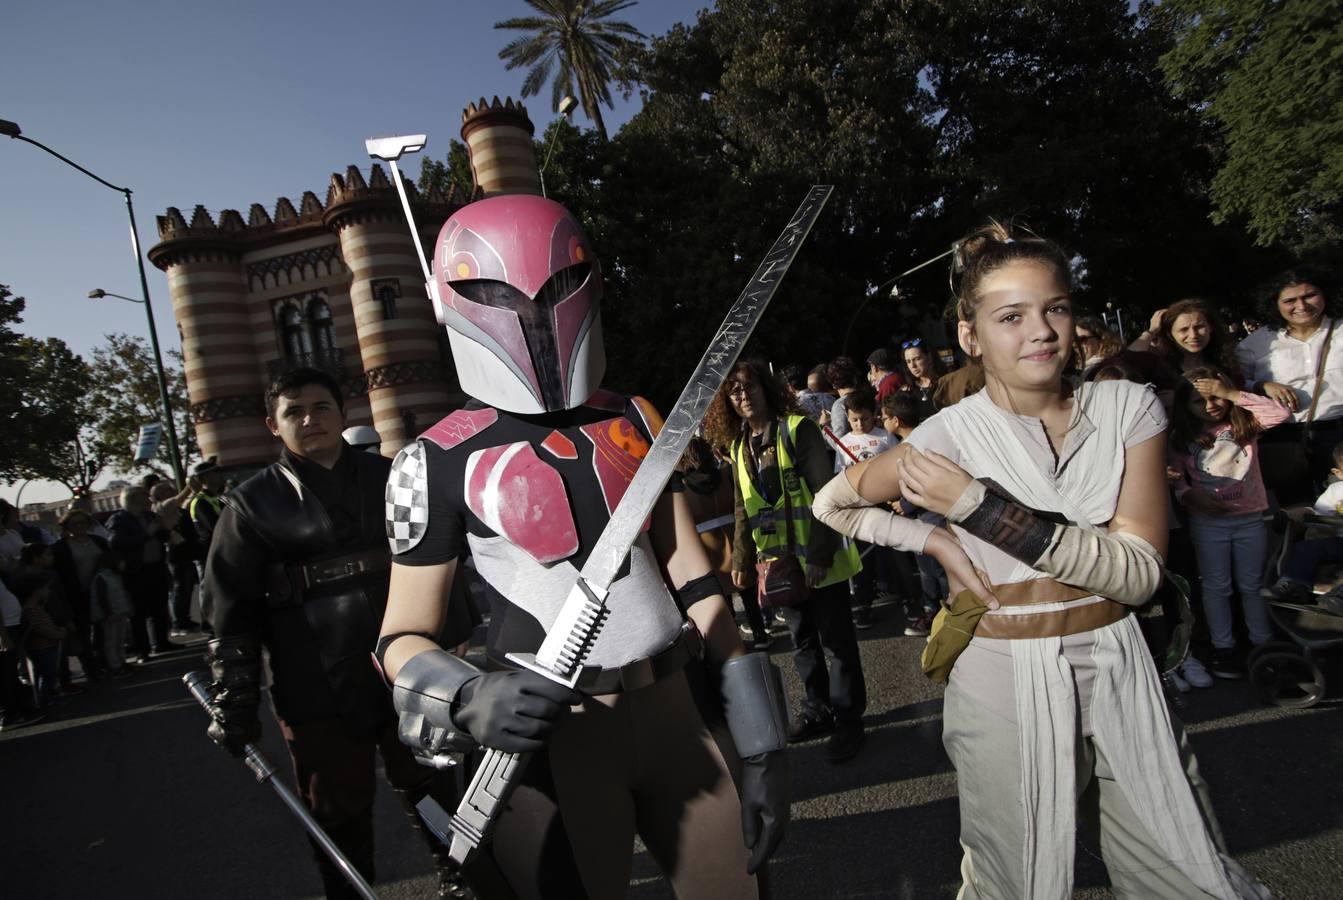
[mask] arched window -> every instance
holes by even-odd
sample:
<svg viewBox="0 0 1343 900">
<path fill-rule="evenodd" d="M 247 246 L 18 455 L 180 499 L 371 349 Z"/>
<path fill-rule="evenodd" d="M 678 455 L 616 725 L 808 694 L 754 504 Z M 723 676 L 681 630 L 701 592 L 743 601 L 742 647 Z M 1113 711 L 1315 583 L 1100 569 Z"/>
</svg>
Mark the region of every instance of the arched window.
<svg viewBox="0 0 1343 900">
<path fill-rule="evenodd" d="M 391 320 L 397 318 L 397 301 L 400 292 L 399 279 L 380 279 L 372 282 L 371 288 L 373 297 L 381 306 L 384 320 Z"/>
<path fill-rule="evenodd" d="M 308 317 L 315 346 L 315 350 L 320 353 L 332 350 L 335 346 L 332 330 L 332 316 L 329 306 L 320 296 L 316 296 L 308 303 Z"/>
<path fill-rule="evenodd" d="M 304 322 L 302 314 L 297 306 L 292 304 L 287 304 L 281 308 L 280 313 L 284 351 L 287 358 L 295 359 L 311 352 L 311 345 L 307 329 Z"/>
</svg>

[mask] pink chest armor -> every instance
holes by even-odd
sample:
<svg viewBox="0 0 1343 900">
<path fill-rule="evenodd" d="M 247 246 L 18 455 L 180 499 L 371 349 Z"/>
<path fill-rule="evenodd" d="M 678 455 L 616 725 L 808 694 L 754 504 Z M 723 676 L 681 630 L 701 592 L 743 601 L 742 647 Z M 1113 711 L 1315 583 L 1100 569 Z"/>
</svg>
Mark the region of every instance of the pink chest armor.
<svg viewBox="0 0 1343 900">
<path fill-rule="evenodd" d="M 579 538 L 573 515 L 572 500 L 561 473 L 547 458 L 574 460 L 579 457 L 573 440 L 556 430 L 539 443 L 517 442 L 474 451 L 468 458 L 465 471 L 464 496 L 468 507 L 485 525 L 542 565 L 566 559 L 579 551 Z M 624 416 L 580 426 L 578 430 L 592 446 L 592 468 L 608 514 L 617 506 L 650 446 L 642 433 Z M 447 450 L 484 430 L 498 419 L 494 409 L 455 412 L 422 435 Z M 662 424 L 650 406 L 636 398 L 636 409 L 652 432 Z"/>
</svg>

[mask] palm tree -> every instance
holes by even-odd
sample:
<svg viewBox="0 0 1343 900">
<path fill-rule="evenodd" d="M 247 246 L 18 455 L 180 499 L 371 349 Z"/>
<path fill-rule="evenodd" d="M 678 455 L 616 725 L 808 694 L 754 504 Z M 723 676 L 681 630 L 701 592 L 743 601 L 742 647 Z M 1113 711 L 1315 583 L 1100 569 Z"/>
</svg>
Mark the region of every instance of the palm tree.
<svg viewBox="0 0 1343 900">
<path fill-rule="evenodd" d="M 538 95 L 554 69 L 552 84 L 552 110 L 558 110 L 561 98 L 576 91 L 584 112 L 593 123 L 604 141 L 608 137 L 600 111 L 601 103 L 613 108 L 613 100 L 608 86 L 612 79 L 611 70 L 621 49 L 639 42 L 644 37 L 634 26 L 622 21 L 605 21 L 612 15 L 634 5 L 638 0 L 526 0 L 527 4 L 542 15 L 510 19 L 495 23 L 494 28 L 531 32 L 507 44 L 499 53 L 509 69 L 530 66 L 521 91 L 523 97 Z"/>
</svg>

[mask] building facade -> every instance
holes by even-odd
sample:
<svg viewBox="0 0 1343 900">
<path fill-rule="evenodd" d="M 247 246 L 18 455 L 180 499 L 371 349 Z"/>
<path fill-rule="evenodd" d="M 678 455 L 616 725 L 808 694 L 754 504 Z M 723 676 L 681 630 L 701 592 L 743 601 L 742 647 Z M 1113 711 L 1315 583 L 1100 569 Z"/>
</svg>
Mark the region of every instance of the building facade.
<svg viewBox="0 0 1343 900">
<path fill-rule="evenodd" d="M 303 194 L 297 207 L 287 198 L 279 198 L 273 214 L 253 203 L 245 220 L 237 210 L 224 210 L 216 218 L 198 205 L 189 220 L 175 207 L 157 218 L 160 242 L 149 250 L 149 260 L 166 274 L 182 347 L 192 417 L 202 454 L 230 468 L 272 462 L 280 446 L 264 426 L 264 390 L 276 374 L 306 364 L 331 372 L 343 386 L 350 425 L 371 424 L 382 436 L 382 453 L 390 455 L 465 399 L 456 386 L 445 333 L 435 319 L 395 187 L 381 165 L 373 165 L 367 177 L 356 165 L 331 176 L 324 203 L 311 190 Z M 471 104 L 464 110 L 461 133 L 469 151 L 475 184 L 473 197 L 420 192 L 407 183 L 421 245 L 431 250 L 445 218 L 471 198 L 502 193 L 540 193 L 532 139 L 533 127 L 522 104 L 495 99 Z"/>
</svg>

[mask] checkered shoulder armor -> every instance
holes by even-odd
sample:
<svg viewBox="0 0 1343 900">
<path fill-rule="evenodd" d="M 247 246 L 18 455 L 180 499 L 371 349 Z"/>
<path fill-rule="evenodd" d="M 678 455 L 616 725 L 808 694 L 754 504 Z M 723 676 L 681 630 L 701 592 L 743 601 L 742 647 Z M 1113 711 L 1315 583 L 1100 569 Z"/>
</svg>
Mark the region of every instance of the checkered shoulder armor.
<svg viewBox="0 0 1343 900">
<path fill-rule="evenodd" d="M 385 489 L 385 526 L 391 552 L 394 556 L 409 551 L 419 543 L 427 529 L 429 506 L 425 449 L 418 440 L 403 447 L 394 460 Z"/>
</svg>

